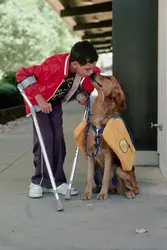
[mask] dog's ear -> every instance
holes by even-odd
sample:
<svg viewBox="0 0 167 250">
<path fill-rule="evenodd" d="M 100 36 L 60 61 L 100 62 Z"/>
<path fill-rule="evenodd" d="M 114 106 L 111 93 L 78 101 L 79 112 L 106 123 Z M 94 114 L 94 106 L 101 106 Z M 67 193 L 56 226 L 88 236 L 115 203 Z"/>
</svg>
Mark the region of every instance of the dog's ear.
<svg viewBox="0 0 167 250">
<path fill-rule="evenodd" d="M 125 96 L 121 88 L 120 89 L 117 96 L 116 95 L 116 100 L 117 104 L 120 108 L 120 110 L 122 110 L 126 108 L 126 105 Z"/>
<path fill-rule="evenodd" d="M 111 92 L 111 99 L 114 100 L 115 100 L 116 104 L 118 110 L 122 110 L 126 108 L 125 96 L 121 88 L 119 83 L 118 82 L 115 77 L 112 77 L 112 80 L 115 86 L 113 90 Z"/>
</svg>

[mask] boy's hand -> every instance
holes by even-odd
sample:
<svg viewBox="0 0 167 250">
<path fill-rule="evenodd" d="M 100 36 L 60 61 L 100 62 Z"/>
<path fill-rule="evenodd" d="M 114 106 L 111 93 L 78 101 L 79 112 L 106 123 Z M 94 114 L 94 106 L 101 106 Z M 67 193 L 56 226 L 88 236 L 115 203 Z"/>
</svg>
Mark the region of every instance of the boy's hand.
<svg viewBox="0 0 167 250">
<path fill-rule="evenodd" d="M 86 105 L 87 103 L 87 97 L 83 94 L 85 93 L 81 93 L 77 96 L 79 96 L 79 98 L 77 98 L 78 103 L 81 105 Z"/>
<path fill-rule="evenodd" d="M 52 111 L 52 107 L 51 103 L 49 103 L 45 100 L 41 94 L 39 94 L 35 96 L 35 98 L 40 107 L 42 112 L 47 113 L 53 112 Z"/>
</svg>

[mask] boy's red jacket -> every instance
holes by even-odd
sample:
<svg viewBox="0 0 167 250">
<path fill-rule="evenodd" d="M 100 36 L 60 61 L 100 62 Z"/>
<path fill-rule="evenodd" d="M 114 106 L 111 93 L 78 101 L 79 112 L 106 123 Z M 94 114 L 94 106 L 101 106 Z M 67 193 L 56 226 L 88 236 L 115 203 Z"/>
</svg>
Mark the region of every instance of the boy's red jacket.
<svg viewBox="0 0 167 250">
<path fill-rule="evenodd" d="M 25 93 L 33 106 L 39 107 L 35 97 L 37 94 L 41 94 L 47 101 L 50 100 L 58 88 L 62 83 L 63 79 L 67 77 L 69 70 L 70 54 L 69 53 L 65 54 L 59 54 L 52 56 L 47 59 L 40 65 L 36 65 L 25 68 L 20 69 L 16 74 L 16 79 L 20 87 L 24 89 Z M 80 83 L 82 84 L 82 88 L 90 94 L 94 89 L 90 79 L 90 76 L 83 78 L 78 75 L 76 75 L 73 85 L 69 92 L 65 96 L 63 102 L 67 102 L 77 89 Z M 27 116 L 30 114 L 30 110 L 25 100 L 24 99 L 25 103 Z M 100 72 L 101 70 L 95 66 L 94 68 L 94 72 Z"/>
</svg>

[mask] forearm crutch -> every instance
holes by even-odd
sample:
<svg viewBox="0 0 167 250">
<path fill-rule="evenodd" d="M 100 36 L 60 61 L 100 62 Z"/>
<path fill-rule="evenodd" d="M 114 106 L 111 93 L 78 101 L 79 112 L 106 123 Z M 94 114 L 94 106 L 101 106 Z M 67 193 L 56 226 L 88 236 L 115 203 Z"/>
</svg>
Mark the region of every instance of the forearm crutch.
<svg viewBox="0 0 167 250">
<path fill-rule="evenodd" d="M 23 97 L 29 106 L 31 111 L 31 113 L 34 123 L 35 127 L 39 140 L 41 148 L 43 154 L 47 169 L 51 183 L 56 200 L 57 204 L 57 211 L 61 211 L 65 209 L 63 207 L 57 191 L 57 189 L 53 175 L 50 164 L 44 143 L 41 132 L 37 118 L 36 113 L 36 112 L 33 106 L 26 95 L 23 88 L 20 86 L 18 86 L 18 88 Z"/>
<path fill-rule="evenodd" d="M 79 153 L 79 149 L 77 146 L 75 153 L 73 161 L 71 173 L 70 177 L 67 191 L 65 197 L 66 200 L 70 200 L 71 198 L 71 190 L 74 178 L 74 176 L 76 168 L 78 157 Z M 86 119 L 87 111 L 85 106 L 84 116 L 83 114 L 83 120 Z"/>
</svg>

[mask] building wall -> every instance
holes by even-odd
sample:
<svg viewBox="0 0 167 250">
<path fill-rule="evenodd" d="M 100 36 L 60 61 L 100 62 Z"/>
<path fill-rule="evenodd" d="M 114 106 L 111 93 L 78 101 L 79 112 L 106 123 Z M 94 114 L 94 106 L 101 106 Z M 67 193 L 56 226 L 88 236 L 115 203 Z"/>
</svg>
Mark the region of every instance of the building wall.
<svg viewBox="0 0 167 250">
<path fill-rule="evenodd" d="M 145 0 L 141 1 L 137 0 L 113 0 L 113 32 L 112 30 L 113 38 L 113 73 L 120 83 L 126 95 L 127 101 L 127 108 L 123 115 L 131 130 L 134 136 L 136 148 L 137 150 L 146 151 L 157 151 L 157 129 L 151 129 L 150 123 L 157 121 L 157 52 L 158 18 L 158 0 Z"/>
<path fill-rule="evenodd" d="M 167 106 L 167 1 L 161 0 L 159 0 L 158 3 L 158 125 L 162 123 L 162 129 L 158 129 L 158 145 L 159 161 L 159 165 L 164 176 L 167 181 L 167 114 L 166 110 Z"/>
</svg>

